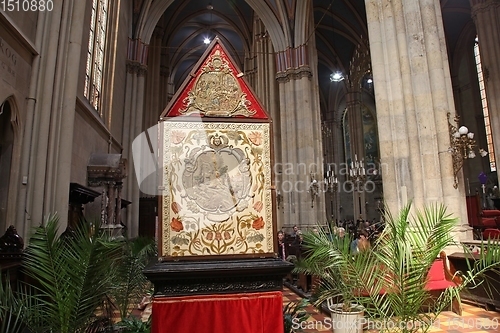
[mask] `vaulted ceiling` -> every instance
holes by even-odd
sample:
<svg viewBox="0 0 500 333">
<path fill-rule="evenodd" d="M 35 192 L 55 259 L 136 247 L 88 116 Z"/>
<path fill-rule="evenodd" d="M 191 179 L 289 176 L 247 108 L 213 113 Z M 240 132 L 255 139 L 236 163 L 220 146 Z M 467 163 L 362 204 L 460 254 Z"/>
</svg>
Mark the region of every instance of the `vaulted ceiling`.
<svg viewBox="0 0 500 333">
<path fill-rule="evenodd" d="M 207 45 L 203 43 L 204 38 L 213 39 L 215 35 L 220 38 L 242 70 L 244 68 L 244 57 L 250 53 L 255 13 L 250 3 L 254 6 L 265 7 L 268 12 L 277 17 L 284 17 L 278 13 L 284 10 L 292 27 L 294 9 L 299 0 L 169 0 L 170 4 L 157 24 L 156 30 L 162 37 L 162 53 L 173 75 L 175 88 L 177 89 L 206 49 Z M 347 73 L 355 48 L 363 38 L 368 38 L 365 5 L 365 0 L 313 0 L 314 22 L 314 31 L 309 38 L 315 38 L 318 55 L 318 72 L 321 97 L 324 102 L 331 89 L 330 74 L 337 70 Z M 470 24 L 470 11 L 469 0 L 441 0 L 448 46 L 452 51 L 465 24 Z M 146 0 L 134 0 L 135 6 L 140 6 Z"/>
<path fill-rule="evenodd" d="M 176 87 L 178 87 L 207 47 L 203 42 L 205 37 L 212 39 L 215 35 L 221 39 L 241 68 L 243 68 L 244 57 L 251 48 L 253 20 L 255 15 L 251 6 L 244 0 L 195 0 L 185 1 L 176 0 L 168 8 L 158 23 L 157 28 L 163 32 L 163 41 L 162 46 L 168 56 L 168 62 L 174 74 Z M 324 74 L 320 81 L 329 82 L 328 73 L 335 69 L 347 69 L 355 46 L 359 41 L 361 36 L 367 36 L 364 0 L 313 0 L 315 34 L 309 37 L 316 38 L 320 67 L 320 72 Z M 282 0 L 289 15 L 289 19 L 293 19 L 292 15 L 295 2 L 300 0 Z M 277 0 L 266 0 L 269 10 L 277 14 L 278 9 Z"/>
</svg>

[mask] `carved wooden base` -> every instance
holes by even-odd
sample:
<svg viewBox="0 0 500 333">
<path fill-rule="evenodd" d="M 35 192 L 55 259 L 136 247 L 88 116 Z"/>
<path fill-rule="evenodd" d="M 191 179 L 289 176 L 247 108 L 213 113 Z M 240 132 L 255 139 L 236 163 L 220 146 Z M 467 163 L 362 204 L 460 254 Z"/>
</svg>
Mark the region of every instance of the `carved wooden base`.
<svg viewBox="0 0 500 333">
<path fill-rule="evenodd" d="M 154 285 L 154 296 L 177 296 L 199 294 L 213 294 L 266 291 L 281 291 L 284 277 L 293 269 L 293 264 L 274 258 L 264 258 L 262 259 L 239 259 L 219 261 L 193 261 L 171 262 L 157 262 L 147 267 L 143 272 Z"/>
</svg>

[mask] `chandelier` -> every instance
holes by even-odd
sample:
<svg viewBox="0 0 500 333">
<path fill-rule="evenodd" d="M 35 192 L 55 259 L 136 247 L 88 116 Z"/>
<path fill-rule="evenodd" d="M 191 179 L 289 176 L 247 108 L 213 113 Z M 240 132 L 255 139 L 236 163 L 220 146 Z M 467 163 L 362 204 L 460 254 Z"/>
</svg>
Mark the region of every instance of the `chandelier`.
<svg viewBox="0 0 500 333">
<path fill-rule="evenodd" d="M 358 162 L 357 156 L 355 153 L 355 160 L 350 162 L 349 169 L 349 178 L 353 183 L 362 184 L 365 182 L 366 178 L 366 171 L 363 160 L 359 161 Z"/>
<path fill-rule="evenodd" d="M 451 147 L 447 150 L 452 153 L 453 168 L 454 174 L 454 189 L 458 188 L 458 173 L 463 166 L 464 160 L 474 158 L 476 157 L 475 148 L 476 150 L 476 142 L 474 138 L 474 133 L 469 131 L 465 125 L 458 128 L 450 122 L 450 118 L 451 114 L 448 112 L 447 116 L 450 135 L 450 139 Z M 478 151 L 481 157 L 487 156 L 488 152 L 481 148 Z M 457 125 L 459 121 L 459 116 L 455 114 L 454 121 Z"/>
<path fill-rule="evenodd" d="M 331 193 L 336 192 L 338 188 L 338 179 L 335 174 L 335 172 L 329 169 L 328 171 L 327 169 L 326 175 L 324 180 L 325 186 L 327 191 Z"/>
</svg>

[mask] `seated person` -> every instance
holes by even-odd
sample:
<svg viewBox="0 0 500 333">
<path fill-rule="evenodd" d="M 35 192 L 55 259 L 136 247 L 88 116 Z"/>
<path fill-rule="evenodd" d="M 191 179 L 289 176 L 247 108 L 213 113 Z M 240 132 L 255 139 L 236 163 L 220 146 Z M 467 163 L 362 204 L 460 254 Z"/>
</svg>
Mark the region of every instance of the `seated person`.
<svg viewBox="0 0 500 333">
<path fill-rule="evenodd" d="M 292 231 L 290 235 L 292 238 L 296 238 L 297 234 L 298 234 L 299 230 L 297 225 L 294 225 Z"/>
<path fill-rule="evenodd" d="M 288 255 L 288 250 L 287 245 L 285 242 L 285 237 L 284 232 L 280 230 L 277 234 L 278 240 L 278 258 L 283 259 L 281 260 L 286 260 L 286 259 Z"/>
<path fill-rule="evenodd" d="M 363 229 L 359 234 L 357 238 L 352 241 L 351 246 L 351 253 L 355 254 L 364 251 L 369 250 L 371 247 L 370 241 L 369 241 L 367 232 Z"/>
<path fill-rule="evenodd" d="M 341 227 L 339 227 L 338 229 L 337 227 L 336 235 L 339 239 L 344 238 L 346 233 L 345 228 Z"/>
<path fill-rule="evenodd" d="M 293 251 L 293 253 L 299 260 L 302 256 L 303 247 L 302 249 L 303 243 L 303 235 L 301 231 L 300 230 L 297 232 L 297 236 L 291 244 L 291 254 Z"/>
</svg>

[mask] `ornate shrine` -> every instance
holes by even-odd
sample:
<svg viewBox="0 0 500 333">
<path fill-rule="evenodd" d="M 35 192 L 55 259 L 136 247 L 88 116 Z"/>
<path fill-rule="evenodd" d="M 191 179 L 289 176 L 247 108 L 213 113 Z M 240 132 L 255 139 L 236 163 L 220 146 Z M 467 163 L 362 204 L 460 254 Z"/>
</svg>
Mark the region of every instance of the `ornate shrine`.
<svg viewBox="0 0 500 333">
<path fill-rule="evenodd" d="M 278 258 L 276 253 L 275 193 L 273 185 L 272 163 L 271 120 L 260 104 L 220 41 L 215 39 L 204 54 L 164 111 L 160 117 L 158 147 L 160 164 L 158 234 L 159 260 L 144 271 L 147 277 L 154 283 L 152 332 L 160 332 L 165 326 L 180 332 L 192 332 L 197 323 L 210 322 L 215 333 L 223 327 L 237 327 L 240 333 L 255 332 L 255 327 L 241 323 L 268 322 L 275 332 L 282 332 L 282 279 L 294 266 Z M 255 318 L 247 311 L 237 311 L 246 308 L 263 306 L 269 310 Z M 224 318 L 224 322 L 218 322 L 215 317 Z M 175 318 L 168 314 L 177 311 Z"/>
<path fill-rule="evenodd" d="M 274 256 L 273 207 L 270 119 L 235 66 L 220 42 L 216 40 L 209 52 L 186 82 L 162 115 L 160 125 L 160 159 L 163 163 L 161 213 L 161 220 L 159 246 L 162 259 L 167 260 L 179 257 L 204 256 L 225 256 L 245 255 L 257 257 Z"/>
</svg>

